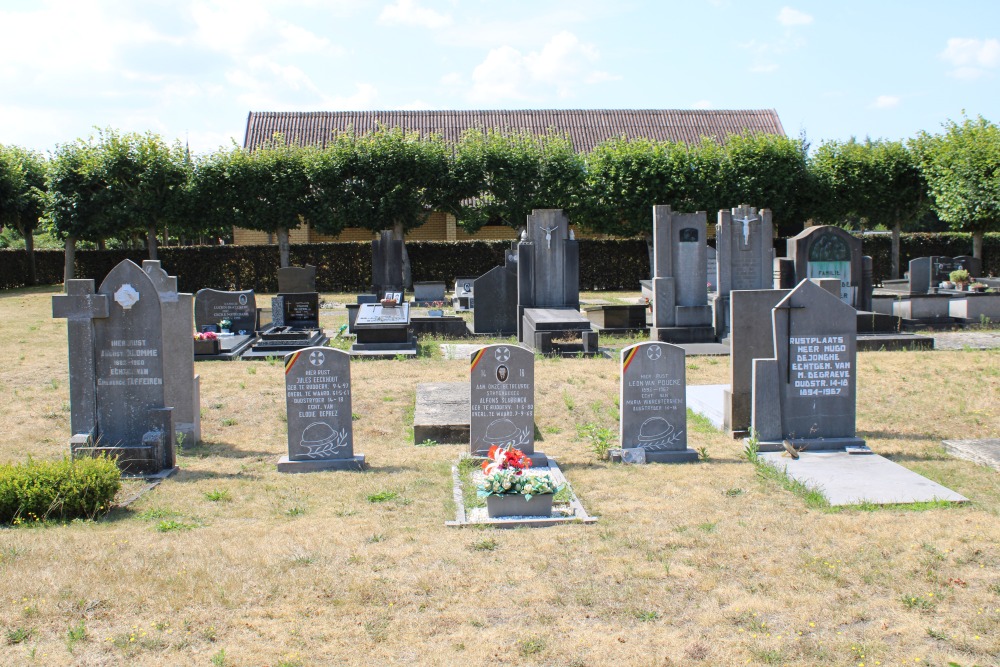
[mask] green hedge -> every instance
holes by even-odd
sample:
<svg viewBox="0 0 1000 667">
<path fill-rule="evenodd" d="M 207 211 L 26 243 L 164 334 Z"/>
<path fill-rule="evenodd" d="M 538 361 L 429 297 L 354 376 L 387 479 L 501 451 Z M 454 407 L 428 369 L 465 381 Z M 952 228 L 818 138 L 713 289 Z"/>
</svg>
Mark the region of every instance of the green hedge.
<svg viewBox="0 0 1000 667">
<path fill-rule="evenodd" d="M 177 277 L 181 291 L 194 292 L 204 287 L 272 293 L 277 290 L 278 249 L 273 245 L 243 246 L 223 246 L 160 247 L 159 255 L 165 270 Z M 443 280 L 450 286 L 457 276 L 477 276 L 503 263 L 504 249 L 509 247 L 509 241 L 473 241 L 451 242 L 413 241 L 407 243 L 414 281 Z M 586 290 L 636 290 L 640 279 L 648 278 L 649 266 L 646 246 L 643 240 L 586 240 L 580 240 L 580 288 Z M 361 292 L 368 289 L 371 278 L 371 242 L 291 245 L 291 263 L 298 266 L 309 264 L 317 266 L 317 288 L 323 292 Z M 915 233 L 902 236 L 902 268 L 914 257 L 934 255 L 954 256 L 972 253 L 971 235 L 958 233 Z M 140 265 L 147 255 L 144 250 L 81 250 L 76 253 L 76 275 L 81 278 L 93 278 L 98 285 L 117 263 L 128 257 Z M 0 290 L 26 286 L 26 262 L 23 250 L 0 250 Z M 889 278 L 891 241 L 888 235 L 863 237 L 863 251 L 872 256 L 875 279 L 879 281 Z M 37 272 L 40 284 L 56 284 L 62 281 L 63 252 L 56 250 L 36 251 Z M 984 275 L 1000 275 L 1000 233 L 990 233 L 984 238 Z M 783 256 L 786 244 L 784 239 L 775 239 L 777 256 Z"/>
<path fill-rule="evenodd" d="M 91 518 L 108 510 L 121 485 L 120 472 L 113 460 L 103 457 L 76 460 L 38 461 L 29 460 L 23 464 L 0 465 L 0 522 L 16 524 L 51 519 Z"/>
</svg>

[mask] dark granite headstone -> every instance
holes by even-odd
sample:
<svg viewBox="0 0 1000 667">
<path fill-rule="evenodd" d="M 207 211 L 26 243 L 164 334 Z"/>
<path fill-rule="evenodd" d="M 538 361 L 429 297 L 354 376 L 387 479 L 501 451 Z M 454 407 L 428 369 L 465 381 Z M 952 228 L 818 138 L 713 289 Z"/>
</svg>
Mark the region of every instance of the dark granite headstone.
<svg viewBox="0 0 1000 667">
<path fill-rule="evenodd" d="M 510 445 L 535 459 L 535 465 L 544 465 L 544 455 L 536 456 L 534 449 L 534 356 L 530 351 L 515 345 L 490 345 L 470 354 L 471 418 L 470 434 L 471 454 L 484 456 L 492 445 L 504 446 Z"/>
<path fill-rule="evenodd" d="M 620 415 L 620 442 L 623 449 L 643 448 L 646 462 L 681 462 L 697 460 L 697 453 L 687 447 L 686 401 L 685 390 L 685 350 L 678 346 L 656 342 L 645 342 L 626 347 L 621 352 Z"/>
<path fill-rule="evenodd" d="M 372 241 L 372 287 L 371 291 L 381 298 L 388 292 L 402 292 L 404 288 L 403 281 L 403 241 L 393 239 L 393 231 L 381 231 L 380 238 Z"/>
<path fill-rule="evenodd" d="M 279 294 L 281 301 L 282 325 L 298 329 L 315 329 L 319 327 L 319 301 L 318 292 L 300 293 Z"/>
<path fill-rule="evenodd" d="M 206 288 L 200 290 L 195 294 L 194 307 L 195 327 L 197 331 L 203 331 L 203 327 L 207 325 L 216 325 L 225 318 L 231 322 L 230 331 L 239 334 L 251 334 L 256 330 L 257 312 L 254 290 L 234 291 L 223 291 Z"/>
<path fill-rule="evenodd" d="M 503 266 L 495 267 L 475 280 L 470 287 L 469 294 L 477 293 L 482 296 L 474 311 L 473 318 L 473 333 L 517 334 L 518 266 L 517 242 L 514 242 L 509 250 L 505 251 L 505 261 Z M 465 285 L 461 285 L 464 291 Z"/>
<path fill-rule="evenodd" d="M 278 269 L 278 293 L 295 293 L 316 292 L 316 266 L 308 265 L 304 267 L 286 267 Z"/>
<path fill-rule="evenodd" d="M 769 359 L 755 359 L 753 375 L 752 424 L 762 444 L 777 448 L 784 439 L 816 449 L 834 449 L 864 444 L 856 435 L 856 317 L 854 309 L 812 281 L 805 280 L 778 303 L 772 311 L 775 356 Z"/>
<path fill-rule="evenodd" d="M 364 454 L 354 456 L 350 366 L 350 355 L 344 351 L 325 347 L 310 347 L 285 355 L 285 380 L 288 438 L 288 454 L 278 462 L 278 472 L 303 472 L 336 469 L 361 470 L 364 466 Z"/>
</svg>

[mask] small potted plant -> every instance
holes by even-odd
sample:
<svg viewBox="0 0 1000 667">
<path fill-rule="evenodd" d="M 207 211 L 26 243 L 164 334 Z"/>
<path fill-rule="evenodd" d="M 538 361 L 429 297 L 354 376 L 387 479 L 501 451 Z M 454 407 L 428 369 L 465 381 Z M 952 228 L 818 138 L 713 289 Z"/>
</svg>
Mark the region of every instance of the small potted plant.
<svg viewBox="0 0 1000 667">
<path fill-rule="evenodd" d="M 970 280 L 970 276 L 968 271 L 964 269 L 958 269 L 949 273 L 949 278 L 951 282 L 955 283 L 956 289 L 960 290 L 964 290 L 966 285 Z"/>
<path fill-rule="evenodd" d="M 970 283 L 968 287 L 970 292 L 975 292 L 980 293 L 984 292 L 988 289 L 988 285 L 986 283 L 978 282 L 979 281 Z"/>
<path fill-rule="evenodd" d="M 214 355 L 219 353 L 220 349 L 220 344 L 217 333 L 210 332 L 194 333 L 194 355 Z"/>
<path fill-rule="evenodd" d="M 431 307 L 428 311 L 428 316 L 433 317 L 443 317 L 444 313 L 443 307 L 444 301 L 434 301 L 430 303 Z"/>
<path fill-rule="evenodd" d="M 231 321 L 228 319 L 222 319 L 219 323 L 220 329 L 222 333 L 226 334 L 230 333 Z"/>
<path fill-rule="evenodd" d="M 494 446 L 490 447 L 487 460 L 482 465 L 483 477 L 477 486 L 477 495 L 486 499 L 488 516 L 492 518 L 506 516 L 551 516 L 553 496 L 563 487 L 557 485 L 551 474 L 544 472 L 529 472 L 531 461 L 522 451 L 511 446 Z"/>
</svg>

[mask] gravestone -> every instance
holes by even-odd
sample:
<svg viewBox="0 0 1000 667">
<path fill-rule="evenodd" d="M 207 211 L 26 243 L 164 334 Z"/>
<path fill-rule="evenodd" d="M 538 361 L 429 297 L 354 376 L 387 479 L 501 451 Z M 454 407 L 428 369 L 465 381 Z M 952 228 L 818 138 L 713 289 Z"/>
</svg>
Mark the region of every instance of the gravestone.
<svg viewBox="0 0 1000 667">
<path fill-rule="evenodd" d="M 309 293 L 290 293 L 277 295 L 272 306 L 272 318 L 274 326 L 282 326 L 305 330 L 319 328 L 319 295 L 315 292 Z"/>
<path fill-rule="evenodd" d="M 704 211 L 687 214 L 672 213 L 670 206 L 653 206 L 654 259 L 653 292 L 653 325 L 650 338 L 664 342 L 686 343 L 715 341 L 715 333 L 712 321 L 712 312 L 707 300 L 708 292 L 706 280 L 706 216 Z"/>
<path fill-rule="evenodd" d="M 717 252 L 716 248 L 709 246 L 706 251 L 707 264 L 706 269 L 706 280 L 709 292 L 718 292 L 718 269 Z"/>
<path fill-rule="evenodd" d="M 626 347 L 621 352 L 620 405 L 620 444 L 626 450 L 640 448 L 645 450 L 645 461 L 667 463 L 696 461 L 698 457 L 697 452 L 687 447 L 687 422 L 685 387 L 685 351 L 682 347 L 658 342 L 645 342 Z"/>
<path fill-rule="evenodd" d="M 786 258 L 775 259 L 775 288 L 791 289 L 805 279 L 820 278 L 829 278 L 841 280 L 841 300 L 858 310 L 870 311 L 872 292 L 871 258 L 862 255 L 862 241 L 839 227 L 822 225 L 808 228 L 793 238 L 787 240 Z"/>
<path fill-rule="evenodd" d="M 350 350 L 351 354 L 357 356 L 392 356 L 399 355 L 414 356 L 417 350 L 417 342 L 410 330 L 410 304 L 404 303 L 393 306 L 384 306 L 380 303 L 360 305 L 353 327 L 357 337 Z"/>
<path fill-rule="evenodd" d="M 194 305 L 195 331 L 201 331 L 204 325 L 217 325 L 224 319 L 230 320 L 231 324 L 230 330 L 237 334 L 244 335 L 252 334 L 256 330 L 257 318 L 257 310 L 254 290 L 232 291 L 224 291 L 206 288 L 200 290 L 195 294 Z"/>
<path fill-rule="evenodd" d="M 598 335 L 579 311 L 579 247 L 569 229 L 567 217 L 561 209 L 535 209 L 527 219 L 527 227 L 517 248 L 518 314 L 518 339 L 530 348 L 545 353 L 561 353 L 559 330 L 578 332 L 570 334 L 574 348 L 582 347 L 583 354 L 598 354 Z M 546 322 L 545 330 L 537 333 L 534 324 L 540 321 Z M 533 317 L 529 310 L 546 310 L 545 316 Z"/>
<path fill-rule="evenodd" d="M 299 293 L 316 292 L 316 267 L 308 265 L 304 267 L 287 267 L 279 268 L 277 274 L 279 293 Z"/>
<path fill-rule="evenodd" d="M 288 439 L 288 455 L 280 458 L 277 467 L 279 472 L 307 472 L 323 470 L 362 470 L 365 466 L 364 454 L 354 454 L 351 390 L 350 355 L 343 351 L 325 347 L 310 347 L 288 354 L 284 358 Z"/>
<path fill-rule="evenodd" d="M 164 371 L 163 317 L 159 294 L 150 277 L 133 262 L 126 259 L 109 272 L 96 294 L 92 280 L 69 280 L 66 295 L 53 296 L 53 317 L 67 317 L 70 356 L 71 452 L 73 458 L 106 454 L 115 458 L 122 473 L 149 476 L 172 472 L 175 466 L 173 410 L 165 402 Z M 190 327 L 183 336 L 191 340 Z"/>
<path fill-rule="evenodd" d="M 725 337 L 732 327 L 729 317 L 729 295 L 734 290 L 757 290 L 770 289 L 773 284 L 773 268 L 774 260 L 772 215 L 769 209 L 757 209 L 744 204 L 730 210 L 719 210 L 716 228 L 716 242 L 718 251 L 717 278 L 718 285 L 717 294 L 713 300 L 714 318 L 717 333 L 720 338 Z"/>
<path fill-rule="evenodd" d="M 774 351 L 772 357 L 754 359 L 751 423 L 759 438 L 761 451 L 778 451 L 784 440 L 816 450 L 864 446 L 864 441 L 856 437 L 856 317 L 854 309 L 816 283 L 806 280 L 799 284 L 772 309 Z"/>
<path fill-rule="evenodd" d="M 911 294 L 934 293 L 942 281 L 949 281 L 951 272 L 961 269 L 968 271 L 971 277 L 978 277 L 981 273 L 981 262 L 973 257 L 965 256 L 952 257 L 936 256 L 916 258 L 910 261 L 908 274 L 909 290 Z"/>
<path fill-rule="evenodd" d="M 478 278 L 474 277 L 457 277 L 455 281 L 455 287 L 453 295 L 453 306 L 456 311 L 466 311 L 474 308 L 474 281 Z"/>
<path fill-rule="evenodd" d="M 504 265 L 495 267 L 475 280 L 471 287 L 470 294 L 477 293 L 481 295 L 479 302 L 473 313 L 473 332 L 479 334 L 517 334 L 518 266 L 518 242 L 514 241 L 505 253 Z"/>
<path fill-rule="evenodd" d="M 491 446 L 513 446 L 532 458 L 534 466 L 543 467 L 547 465 L 547 456 L 534 450 L 534 356 L 531 351 L 519 346 L 502 344 L 486 346 L 470 354 L 470 443 L 472 456 L 485 456 Z"/>
<path fill-rule="evenodd" d="M 161 303 L 162 315 L 163 365 L 165 398 L 166 404 L 173 408 L 173 421 L 178 445 L 193 446 L 201 442 L 200 407 L 200 376 L 196 375 L 194 367 L 193 314 L 192 310 L 193 296 L 189 293 L 178 293 L 177 288 L 177 278 L 168 275 L 157 260 L 145 260 L 141 266 L 156 288 Z"/>
<path fill-rule="evenodd" d="M 414 293 L 413 301 L 415 305 L 432 305 L 436 303 L 443 304 L 445 297 L 445 285 L 444 281 L 421 281 L 413 283 Z"/>
<path fill-rule="evenodd" d="M 379 238 L 372 241 L 372 286 L 371 291 L 380 299 L 388 292 L 400 292 L 404 291 L 403 276 L 403 241 L 393 239 L 393 232 L 389 230 L 383 230 Z"/>
</svg>

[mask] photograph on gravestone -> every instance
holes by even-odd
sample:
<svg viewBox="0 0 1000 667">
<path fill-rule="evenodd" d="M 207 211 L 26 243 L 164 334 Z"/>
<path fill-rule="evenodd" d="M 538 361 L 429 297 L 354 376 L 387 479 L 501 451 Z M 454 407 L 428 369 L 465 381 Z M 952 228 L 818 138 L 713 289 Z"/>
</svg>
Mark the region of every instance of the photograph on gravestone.
<svg viewBox="0 0 1000 667">
<path fill-rule="evenodd" d="M 516 345 L 501 344 L 484 347 L 470 354 L 470 418 L 470 439 L 471 453 L 476 456 L 485 456 L 491 446 L 512 447 L 520 450 L 533 459 L 533 466 L 547 466 L 544 454 L 534 451 L 534 355 L 528 350 Z"/>
<path fill-rule="evenodd" d="M 620 444 L 624 449 L 643 448 L 646 462 L 680 462 L 697 460 L 697 453 L 687 447 L 687 420 L 685 386 L 685 353 L 682 347 L 658 342 L 644 342 L 623 348 L 620 359 Z"/>
<path fill-rule="evenodd" d="M 278 472 L 301 472 L 342 469 L 361 470 L 364 466 L 364 455 L 355 455 L 353 449 L 353 433 L 350 364 L 350 355 L 344 351 L 325 347 L 310 347 L 285 355 L 285 376 L 288 454 L 278 462 Z"/>
</svg>

